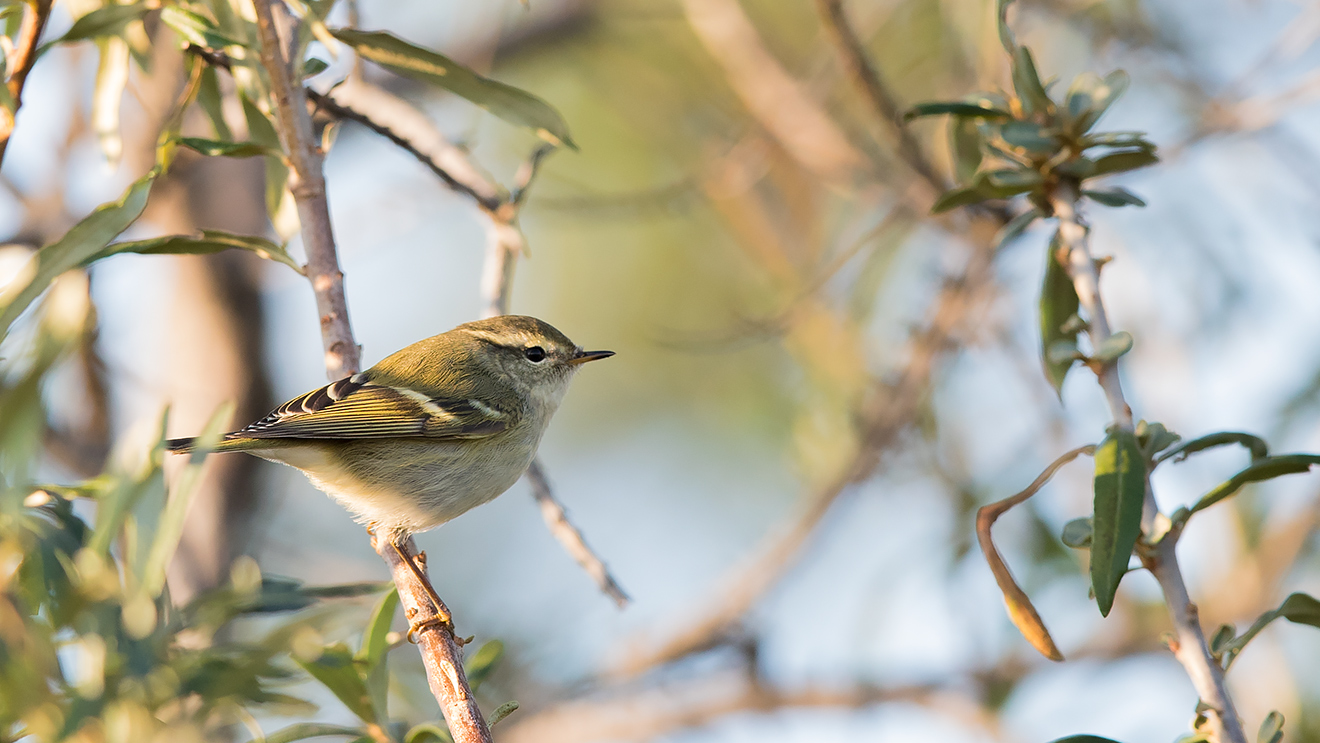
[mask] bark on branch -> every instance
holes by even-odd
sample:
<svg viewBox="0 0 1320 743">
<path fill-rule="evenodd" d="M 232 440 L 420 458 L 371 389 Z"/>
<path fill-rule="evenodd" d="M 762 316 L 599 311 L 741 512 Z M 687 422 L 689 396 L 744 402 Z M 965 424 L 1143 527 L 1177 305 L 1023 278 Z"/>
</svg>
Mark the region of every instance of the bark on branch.
<svg viewBox="0 0 1320 743">
<path fill-rule="evenodd" d="M 50 15 L 53 0 L 29 0 L 28 7 L 14 45 L 14 52 L 8 63 L 12 71 L 6 84 L 14 107 L 12 112 L 0 108 L 0 163 L 2 161 L 15 126 L 17 113 L 21 104 L 21 98 L 26 79 L 36 59 L 37 47 Z"/>
</svg>

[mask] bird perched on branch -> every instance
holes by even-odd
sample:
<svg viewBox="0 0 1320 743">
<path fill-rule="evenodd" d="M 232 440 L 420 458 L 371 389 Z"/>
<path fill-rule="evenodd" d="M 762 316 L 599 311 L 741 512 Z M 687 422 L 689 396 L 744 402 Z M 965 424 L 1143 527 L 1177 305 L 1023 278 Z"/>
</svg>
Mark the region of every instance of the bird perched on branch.
<svg viewBox="0 0 1320 743">
<path fill-rule="evenodd" d="M 404 348 L 368 369 L 286 402 L 264 418 L 225 436 L 212 448 L 216 452 L 243 452 L 301 469 L 315 485 L 343 505 L 380 537 L 386 538 L 430 593 L 443 622 L 448 623 L 442 604 L 419 567 L 401 546 L 411 534 L 434 528 L 494 498 L 512 486 L 531 463 L 543 433 L 581 364 L 614 355 L 611 351 L 584 351 L 555 328 L 534 317 L 506 315 L 469 323 Z M 167 441 L 170 452 L 190 452 L 197 443 L 192 437 Z"/>
</svg>

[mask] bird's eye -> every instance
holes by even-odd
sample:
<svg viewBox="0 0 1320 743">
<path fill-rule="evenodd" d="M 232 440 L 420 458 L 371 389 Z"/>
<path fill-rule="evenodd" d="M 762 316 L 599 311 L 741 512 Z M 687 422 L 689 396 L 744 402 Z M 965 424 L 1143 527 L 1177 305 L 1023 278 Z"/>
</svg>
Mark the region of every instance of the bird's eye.
<svg viewBox="0 0 1320 743">
<path fill-rule="evenodd" d="M 543 348 L 538 346 L 532 346 L 524 350 L 525 357 L 531 362 L 538 363 L 544 360 L 547 354 Z"/>
</svg>

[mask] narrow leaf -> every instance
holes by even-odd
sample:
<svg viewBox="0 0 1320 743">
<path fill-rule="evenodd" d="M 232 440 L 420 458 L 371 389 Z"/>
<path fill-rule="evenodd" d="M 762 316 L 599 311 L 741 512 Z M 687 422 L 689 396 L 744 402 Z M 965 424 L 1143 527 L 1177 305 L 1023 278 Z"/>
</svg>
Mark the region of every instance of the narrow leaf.
<svg viewBox="0 0 1320 743">
<path fill-rule="evenodd" d="M 1154 152 L 1144 150 L 1135 150 L 1112 153 L 1101 157 L 1095 160 L 1095 165 L 1092 171 L 1092 176 L 1098 176 L 1113 173 L 1124 172 L 1152 165 L 1160 161 L 1158 157 Z"/>
<path fill-rule="evenodd" d="M 320 657 L 310 662 L 297 659 L 298 664 L 328 689 L 353 713 L 368 723 L 376 723 L 379 719 L 373 706 L 365 682 L 357 667 L 349 650 L 340 642 L 325 648 Z"/>
<path fill-rule="evenodd" d="M 1190 455 L 1212 448 L 1226 445 L 1235 444 L 1242 446 L 1250 451 L 1252 460 L 1256 461 L 1268 457 L 1268 444 L 1258 436 L 1242 432 L 1217 432 L 1184 443 L 1160 456 L 1156 463 L 1172 458 L 1177 462 L 1183 461 Z"/>
<path fill-rule="evenodd" d="M 1000 136 L 1010 145 L 1022 148 L 1033 154 L 1049 153 L 1058 149 L 1058 141 L 1055 136 L 1046 129 L 1032 122 L 1026 121 L 1011 121 L 1000 127 Z"/>
<path fill-rule="evenodd" d="M 1123 148 L 1136 148 L 1153 152 L 1156 148 L 1155 144 L 1145 139 L 1145 132 L 1105 132 L 1103 133 L 1091 134 L 1082 138 L 1082 143 L 1085 148 L 1100 146 Z"/>
<path fill-rule="evenodd" d="M 975 186 L 978 193 L 987 198 L 1006 198 L 1033 190 L 1042 183 L 1042 177 L 1040 173 L 1034 170 L 1025 168 L 1006 168 L 981 173 L 978 177 Z"/>
<path fill-rule="evenodd" d="M 958 101 L 918 102 L 902 115 L 905 122 L 924 117 L 940 115 L 951 115 L 958 118 L 977 119 L 1006 119 L 1012 117 L 1009 112 L 995 108 L 972 103 Z"/>
<path fill-rule="evenodd" d="M 1119 331 L 1109 336 L 1097 346 L 1092 356 L 1093 360 L 1106 364 L 1112 363 L 1133 348 L 1133 337 L 1125 331 Z"/>
<path fill-rule="evenodd" d="M 1276 478 L 1281 476 L 1308 472 L 1313 465 L 1320 464 L 1320 455 L 1291 454 L 1268 457 L 1255 462 L 1212 490 L 1201 498 L 1191 509 L 1192 513 L 1200 511 L 1234 494 L 1247 484 Z"/>
<path fill-rule="evenodd" d="M 1050 743 L 1118 743 L 1118 742 L 1105 737 L 1087 734 L 1079 734 L 1056 739 Z"/>
<path fill-rule="evenodd" d="M 140 2 L 129 5 L 110 4 L 92 11 L 78 18 L 65 34 L 43 45 L 38 53 L 44 53 L 48 48 L 57 44 L 71 43 L 95 38 L 119 35 L 127 25 L 142 18 L 149 10 L 146 4 Z"/>
<path fill-rule="evenodd" d="M 453 743 L 453 739 L 447 728 L 443 726 L 443 722 L 427 722 L 415 726 L 408 731 L 404 738 L 404 743 L 430 743 L 434 741 L 441 743 Z"/>
<path fill-rule="evenodd" d="M 1030 51 L 1025 47 L 1018 47 L 1014 53 L 1012 72 L 1014 88 L 1022 104 L 1024 112 L 1028 115 L 1047 112 L 1052 108 L 1052 103 L 1040 80 Z"/>
<path fill-rule="evenodd" d="M 212 49 L 223 49 L 229 46 L 245 46 L 241 43 L 223 34 L 211 20 L 200 14 L 175 5 L 165 5 L 160 12 L 160 20 L 170 27 L 185 41 L 196 46 Z"/>
<path fill-rule="evenodd" d="M 1089 549 L 1092 542 L 1092 526 L 1090 518 L 1080 518 L 1069 521 L 1062 530 L 1061 541 L 1067 546 L 1074 549 Z"/>
<path fill-rule="evenodd" d="M 465 671 L 471 688 L 475 691 L 489 676 L 504 653 L 504 645 L 499 639 L 487 641 L 465 664 Z"/>
<path fill-rule="evenodd" d="M 973 180 L 983 158 L 980 124 L 975 119 L 965 118 L 951 118 L 949 124 L 950 146 L 954 162 L 956 176 L 959 182 L 969 182 Z"/>
<path fill-rule="evenodd" d="M 577 149 L 560 114 L 542 99 L 519 89 L 482 76 L 470 69 L 436 52 L 417 46 L 384 31 L 360 31 L 349 29 L 338 29 L 331 32 L 337 39 L 353 47 L 360 56 L 399 74 L 436 85 L 464 98 L 510 123 L 527 128 L 549 143 Z"/>
<path fill-rule="evenodd" d="M 96 41 L 100 53 L 92 100 L 91 123 L 103 153 L 111 166 L 117 166 L 123 152 L 123 142 L 120 130 L 120 113 L 121 101 L 128 81 L 130 58 L 129 46 L 124 39 L 117 37 L 107 37 Z"/>
<path fill-rule="evenodd" d="M 36 265 L 29 282 L 21 288 L 10 287 L 0 295 L 0 339 L 5 336 L 16 319 L 47 287 L 59 274 L 82 265 L 134 222 L 145 208 L 148 194 L 157 174 L 153 171 L 133 183 L 119 201 L 101 205 L 56 242 L 41 249 L 32 259 Z"/>
<path fill-rule="evenodd" d="M 1033 207 L 1012 218 L 996 235 L 995 240 L 996 249 L 1001 250 L 1027 230 L 1034 220 L 1042 215 L 1037 208 Z"/>
<path fill-rule="evenodd" d="M 939 197 L 931 209 L 931 214 L 939 214 L 963 206 L 979 203 L 987 198 L 974 188 L 955 188 L 946 192 Z"/>
<path fill-rule="evenodd" d="M 219 140 L 226 141 L 233 139 L 231 131 L 224 117 L 222 95 L 219 86 L 218 75 L 214 67 L 207 65 L 202 72 L 201 82 L 197 98 L 197 102 L 211 122 L 215 135 Z"/>
<path fill-rule="evenodd" d="M 255 142 L 245 142 L 223 141 L 189 137 L 180 137 L 179 143 L 203 155 L 210 156 L 221 156 L 241 158 L 257 156 L 266 156 L 281 157 L 283 152 Z"/>
<path fill-rule="evenodd" d="M 299 273 L 304 273 L 303 269 L 293 257 L 283 248 L 266 239 L 254 236 L 239 235 L 217 230 L 204 230 L 197 236 L 175 235 L 136 241 L 130 241 L 111 244 L 88 260 L 87 263 L 121 253 L 131 253 L 147 255 L 172 254 L 204 255 L 217 253 L 229 249 L 245 250 L 254 253 L 260 257 L 287 265 Z"/>
<path fill-rule="evenodd" d="M 1075 356 L 1052 353 L 1053 347 L 1066 345 L 1075 353 L 1077 348 L 1076 331 L 1068 332 L 1063 329 L 1065 322 L 1076 314 L 1079 308 L 1079 300 L 1073 283 L 1063 266 L 1057 262 L 1058 239 L 1057 232 L 1050 244 L 1046 260 L 1046 269 L 1039 304 L 1041 336 L 1041 353 L 1046 377 L 1060 399 L 1062 386 L 1068 372 L 1075 362 Z"/>
<path fill-rule="evenodd" d="M 1320 601 L 1305 593 L 1294 593 L 1289 595 L 1279 607 L 1278 614 L 1291 622 L 1320 628 Z"/>
<path fill-rule="evenodd" d="M 511 714 L 518 709 L 520 705 L 515 701 L 510 701 L 501 705 L 492 712 L 489 724 L 492 727 L 505 719 Z"/>
<path fill-rule="evenodd" d="M 1123 429 L 1114 429 L 1098 447 L 1095 458 L 1093 533 L 1090 566 L 1092 585 L 1101 614 L 1106 617 L 1112 608 L 1115 595 L 1141 531 L 1141 518 L 1146 488 L 1146 473 L 1144 459 L 1133 434 Z"/>
<path fill-rule="evenodd" d="M 145 591 L 152 597 L 158 596 L 164 587 L 167 567 L 176 550 L 183 532 L 184 520 L 189 506 L 201 480 L 202 470 L 208 450 L 215 445 L 234 413 L 234 403 L 228 402 L 218 407 L 206 424 L 197 439 L 197 446 L 189 456 L 189 461 L 179 472 L 164 509 L 160 516 L 143 571 L 142 584 Z"/>
<path fill-rule="evenodd" d="M 1112 187 L 1104 190 L 1082 190 L 1083 195 L 1103 205 L 1111 207 L 1134 206 L 1143 207 L 1147 205 L 1145 201 L 1125 188 L 1121 187 Z"/>
<path fill-rule="evenodd" d="M 1257 743 L 1280 743 L 1283 739 L 1283 731 L 1284 717 L 1279 711 L 1271 711 L 1262 722 L 1258 732 Z"/>
<path fill-rule="evenodd" d="M 390 647 L 387 638 L 393 618 L 399 604 L 399 597 L 396 587 L 383 596 L 376 606 L 364 632 L 361 646 L 355 658 L 366 670 L 366 687 L 373 707 L 382 719 L 388 719 L 388 692 L 389 680 L 387 651 Z"/>
<path fill-rule="evenodd" d="M 331 736 L 358 737 L 362 736 L 365 731 L 359 729 L 320 723 L 298 723 L 284 728 L 265 737 L 265 743 L 292 743 L 310 738 Z"/>
</svg>

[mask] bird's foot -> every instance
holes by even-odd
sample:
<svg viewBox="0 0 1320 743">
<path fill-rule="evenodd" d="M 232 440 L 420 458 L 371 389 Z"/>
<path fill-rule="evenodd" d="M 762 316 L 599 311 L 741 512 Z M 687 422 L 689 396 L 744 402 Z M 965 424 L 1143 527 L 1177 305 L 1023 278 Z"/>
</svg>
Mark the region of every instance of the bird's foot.
<svg viewBox="0 0 1320 743">
<path fill-rule="evenodd" d="M 446 614 L 431 617 L 415 622 L 410 622 L 407 639 L 410 643 L 417 644 L 420 633 L 428 629 L 443 629 L 447 631 L 452 635 L 454 630 L 451 617 Z"/>
</svg>

